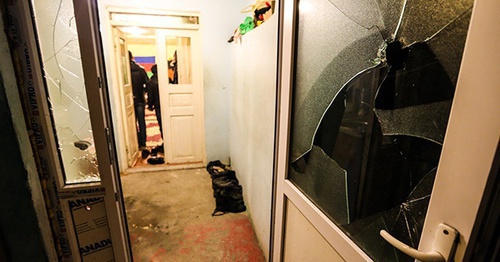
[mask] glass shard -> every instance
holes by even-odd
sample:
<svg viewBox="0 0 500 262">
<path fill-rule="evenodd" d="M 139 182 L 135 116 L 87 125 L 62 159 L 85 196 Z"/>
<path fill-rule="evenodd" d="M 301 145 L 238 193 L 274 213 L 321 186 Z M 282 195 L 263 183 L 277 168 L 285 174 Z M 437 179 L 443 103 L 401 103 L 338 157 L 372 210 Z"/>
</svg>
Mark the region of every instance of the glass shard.
<svg viewBox="0 0 500 262">
<path fill-rule="evenodd" d="M 440 1 L 417 0 L 407 1 L 402 17 L 401 24 L 398 32 L 396 32 L 396 38 L 403 42 L 405 47 L 417 42 L 423 42 L 431 38 L 442 29 L 446 27 L 456 19 L 460 17 L 472 7 L 473 0 Z"/>
<path fill-rule="evenodd" d="M 292 181 L 300 185 L 302 190 L 311 197 L 311 198 L 331 219 L 339 224 L 346 224 L 349 222 L 348 205 L 346 182 L 347 176 L 346 171 L 341 168 L 335 161 L 330 158 L 318 147 L 313 147 L 309 158 L 309 162 L 306 170 L 301 173 L 292 170 L 289 176 L 293 177 Z"/>
<path fill-rule="evenodd" d="M 451 81 L 453 86 L 455 86 L 457 81 L 464 47 L 469 23 L 472 12 L 472 6 L 466 12 L 444 28 L 437 34 L 427 42 L 427 44 L 447 73 L 448 76 Z"/>
<path fill-rule="evenodd" d="M 294 161 L 310 150 L 312 145 L 314 134 L 325 112 L 342 87 L 360 72 L 378 66 L 377 55 L 380 47 L 384 42 L 377 29 L 365 29 L 354 22 L 337 9 L 326 0 L 314 0 L 312 4 L 318 4 L 316 12 L 301 14 L 299 18 L 299 37 L 297 45 L 296 89 L 294 91 L 294 105 L 296 109 L 293 114 L 292 153 Z M 332 24 L 337 26 L 326 26 Z"/>
<path fill-rule="evenodd" d="M 436 143 L 442 144 L 444 140 L 444 133 L 447 125 L 449 112 L 451 108 L 451 101 L 443 101 L 445 102 L 440 102 L 415 106 L 392 110 L 382 110 L 376 109 L 375 112 L 381 127 L 383 135 L 402 135 L 413 136 L 427 139 Z"/>
<path fill-rule="evenodd" d="M 375 27 L 377 28 L 384 39 L 394 39 L 395 32 L 398 25 L 400 16 L 404 6 L 405 2 L 404 0 L 355 0 L 351 1 L 343 0 L 328 0 L 345 15 L 361 26 L 369 29 Z"/>
<path fill-rule="evenodd" d="M 382 82 L 376 97 L 375 106 L 378 109 L 388 109 L 388 110 L 451 100 L 454 94 L 455 88 L 443 67 L 426 43 L 421 43 L 415 44 L 409 47 L 402 47 L 400 50 L 398 44 L 390 45 L 388 49 L 392 55 L 388 56 L 387 62 L 391 67 L 387 78 Z M 406 55 L 405 59 L 398 60 L 402 55 Z"/>
</svg>

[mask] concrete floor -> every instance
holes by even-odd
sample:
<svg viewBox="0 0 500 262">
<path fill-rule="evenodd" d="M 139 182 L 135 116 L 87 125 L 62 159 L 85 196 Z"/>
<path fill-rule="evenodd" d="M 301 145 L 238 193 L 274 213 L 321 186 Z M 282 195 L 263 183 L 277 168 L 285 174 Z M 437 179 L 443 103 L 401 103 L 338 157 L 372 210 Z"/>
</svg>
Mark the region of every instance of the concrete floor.
<svg viewBox="0 0 500 262">
<path fill-rule="evenodd" d="M 206 169 L 192 169 L 188 170 L 165 171 L 141 173 L 134 173 L 122 176 L 122 184 L 125 201 L 134 261 L 266 261 L 260 248 L 247 213 L 230 213 L 220 216 L 211 217 L 215 205 L 210 177 Z"/>
</svg>

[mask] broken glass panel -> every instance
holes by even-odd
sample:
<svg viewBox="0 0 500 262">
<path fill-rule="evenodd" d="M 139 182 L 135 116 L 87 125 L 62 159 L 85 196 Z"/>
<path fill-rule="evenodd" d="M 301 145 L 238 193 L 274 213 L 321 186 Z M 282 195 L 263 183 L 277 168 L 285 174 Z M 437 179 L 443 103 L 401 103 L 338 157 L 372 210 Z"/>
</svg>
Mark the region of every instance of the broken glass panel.
<svg viewBox="0 0 500 262">
<path fill-rule="evenodd" d="M 304 173 L 297 173 L 292 168 L 289 176 L 294 178 L 292 180 L 302 186 L 302 190 L 306 191 L 311 196 L 315 196 L 311 198 L 333 220 L 340 224 L 346 224 L 349 220 L 348 200 L 346 184 L 347 186 L 347 172 L 339 166 L 335 161 L 327 156 L 320 148 L 315 146 L 311 151 L 311 161 Z M 316 179 L 307 179 L 313 177 Z M 330 190 L 334 188 L 337 190 Z"/>
<path fill-rule="evenodd" d="M 294 88 L 293 95 L 289 179 L 369 255 L 377 261 L 398 261 L 413 260 L 390 246 L 379 235 L 379 230 L 384 229 L 410 246 L 417 248 L 440 155 L 452 102 L 473 2 L 469 0 L 449 1 L 360 0 L 299 0 L 297 13 Z"/>
<path fill-rule="evenodd" d="M 80 50 L 74 15 L 73 4 L 72 0 L 44 0 L 42 1 L 34 1 L 33 5 L 43 64 L 44 73 L 49 104 L 53 121 L 60 156 L 65 178 L 65 183 L 70 184 L 86 182 L 100 181 L 91 123 L 80 55 Z"/>
<path fill-rule="evenodd" d="M 299 34 L 297 41 L 298 49 L 296 53 L 296 85 L 295 96 L 295 107 L 301 109 L 294 112 L 294 117 L 292 139 L 292 158 L 296 160 L 311 149 L 315 131 L 324 113 L 340 89 L 351 79 L 364 70 L 377 66 L 380 62 L 377 58 L 377 53 L 384 41 L 376 28 L 366 29 L 353 22 L 327 0 L 314 0 L 312 1 L 300 1 L 299 10 L 308 10 L 300 13 L 298 28 Z"/>
</svg>

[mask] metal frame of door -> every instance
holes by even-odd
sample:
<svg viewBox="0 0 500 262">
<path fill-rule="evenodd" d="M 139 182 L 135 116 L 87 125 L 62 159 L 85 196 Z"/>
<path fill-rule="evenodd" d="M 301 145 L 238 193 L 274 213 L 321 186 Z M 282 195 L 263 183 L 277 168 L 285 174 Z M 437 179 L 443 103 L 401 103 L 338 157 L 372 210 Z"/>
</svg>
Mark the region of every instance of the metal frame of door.
<svg viewBox="0 0 500 262">
<path fill-rule="evenodd" d="M 434 188 L 430 204 L 419 248 L 426 251 L 431 250 L 438 223 L 445 222 L 456 228 L 460 234 L 460 243 L 457 248 L 456 259 L 461 260 L 468 245 L 469 238 L 489 173 L 500 134 L 499 102 L 500 98 L 500 78 L 497 72 L 500 67 L 500 48 L 497 44 L 500 40 L 500 36 L 496 34 L 500 20 L 495 10 L 500 10 L 500 3 L 486 0 L 476 0 L 471 21 L 456 92 Z M 272 261 L 282 261 L 284 257 L 284 242 L 287 201 L 291 201 L 328 243 L 345 261 L 368 261 L 372 259 L 367 255 L 293 184 L 287 178 L 292 86 L 294 62 L 295 14 L 297 9 L 296 0 L 280 1 L 280 15 L 278 97 L 278 110 L 277 151 L 275 163 L 275 184 L 272 247 Z"/>
<path fill-rule="evenodd" d="M 30 128 L 36 129 L 35 142 L 42 183 L 47 191 L 45 198 L 49 214 L 53 216 L 52 225 L 56 237 L 55 242 L 57 252 L 62 261 L 83 261 L 83 250 L 95 250 L 112 245 L 114 261 L 131 261 L 131 255 L 123 200 L 120 188 L 114 141 L 111 135 L 112 130 L 106 81 L 97 15 L 97 0 L 76 0 L 68 2 L 73 5 L 80 52 L 90 118 L 92 128 L 100 181 L 69 184 L 65 182 L 64 170 L 48 97 L 39 42 L 42 36 L 38 35 L 35 27 L 32 2 L 18 0 L 9 7 L 17 26 L 14 30 L 21 37 L 16 39 L 23 49 L 25 61 L 21 62 L 24 80 L 27 84 L 21 93 L 30 99 L 28 117 L 31 121 Z M 98 214 L 100 219 L 98 227 L 106 228 L 105 234 L 111 239 L 105 239 L 88 244 L 80 242 L 80 234 L 77 229 L 75 217 L 83 212 L 76 212 L 75 205 L 88 211 L 95 210 L 92 214 Z"/>
<path fill-rule="evenodd" d="M 108 92 L 106 86 L 106 78 L 103 53 L 99 30 L 97 0 L 89 0 L 85 1 L 77 0 L 73 0 L 75 8 L 75 17 L 78 27 L 79 40 L 81 48 L 81 55 L 89 103 L 92 124 L 94 129 L 99 131 L 94 133 L 102 182 L 106 190 L 105 198 L 108 216 L 108 223 L 110 228 L 114 251 L 116 261 L 126 261 L 131 260 L 131 253 L 124 207 L 124 203 L 120 185 L 118 168 L 116 160 L 115 144 L 112 136 L 113 132 L 111 124 Z"/>
</svg>

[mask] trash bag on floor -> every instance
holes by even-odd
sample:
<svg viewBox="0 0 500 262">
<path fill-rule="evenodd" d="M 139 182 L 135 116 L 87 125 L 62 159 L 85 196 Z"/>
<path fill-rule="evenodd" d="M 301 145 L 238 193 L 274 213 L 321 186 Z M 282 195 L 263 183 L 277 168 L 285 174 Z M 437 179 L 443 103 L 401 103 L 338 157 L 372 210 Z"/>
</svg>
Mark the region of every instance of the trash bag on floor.
<svg viewBox="0 0 500 262">
<path fill-rule="evenodd" d="M 229 212 L 236 213 L 247 211 L 243 200 L 242 189 L 236 177 L 235 171 L 231 170 L 228 166 L 223 164 L 218 160 L 209 162 L 206 168 L 210 175 L 212 180 L 213 195 L 215 199 L 216 206 L 212 216 L 218 216 Z"/>
</svg>

